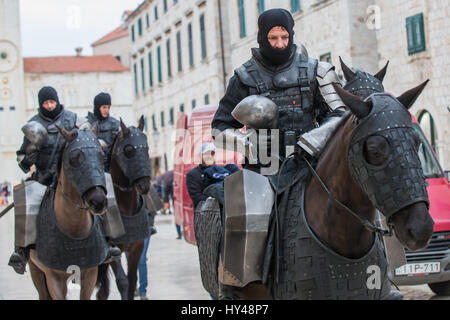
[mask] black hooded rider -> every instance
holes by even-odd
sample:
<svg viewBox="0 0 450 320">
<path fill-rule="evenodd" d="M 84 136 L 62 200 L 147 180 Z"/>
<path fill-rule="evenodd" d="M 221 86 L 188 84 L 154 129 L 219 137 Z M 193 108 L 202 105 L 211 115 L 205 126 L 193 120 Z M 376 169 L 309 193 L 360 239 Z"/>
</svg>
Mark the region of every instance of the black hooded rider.
<svg viewBox="0 0 450 320">
<path fill-rule="evenodd" d="M 87 116 L 89 123 L 93 124 L 94 122 L 98 122 L 98 138 L 101 143 L 105 153 L 105 159 L 104 163 L 106 172 L 109 172 L 109 164 L 111 159 L 111 155 L 112 149 L 116 136 L 120 129 L 120 122 L 116 119 L 110 116 L 111 102 L 111 98 L 110 94 L 102 92 L 97 95 L 94 99 L 94 108 L 93 113 L 89 112 Z"/>
<path fill-rule="evenodd" d="M 57 164 L 63 150 L 65 140 L 61 138 L 56 125 L 66 130 L 70 131 L 76 126 L 77 120 L 77 114 L 67 110 L 60 104 L 57 92 L 53 87 L 47 86 L 41 89 L 38 94 L 38 99 L 39 105 L 38 114 L 32 117 L 28 122 L 35 121 L 41 124 L 47 130 L 47 135 L 45 143 L 43 143 L 41 148 L 27 153 L 28 148 L 32 143 L 25 137 L 22 145 L 16 154 L 19 162 L 18 164 L 25 174 L 29 172 L 31 167 L 34 165 L 36 169 L 30 179 L 37 181 L 46 186 L 54 187 L 58 177 Z M 11 257 L 9 263 L 17 273 L 23 274 L 25 270 L 25 266 L 28 259 L 29 248 L 20 248 L 18 247 Z"/>
<path fill-rule="evenodd" d="M 332 83 L 341 84 L 331 64 L 308 58 L 294 42 L 294 21 L 290 13 L 284 9 L 271 9 L 261 14 L 258 21 L 259 29 L 257 39 L 260 48 L 252 48 L 252 58 L 236 69 L 230 80 L 225 94 L 213 119 L 212 126 L 215 142 L 218 147 L 236 151 L 236 146 L 245 147 L 246 154 L 252 147 L 249 135 L 240 131 L 243 125 L 234 118 L 231 113 L 244 98 L 254 95 L 264 96 L 272 100 L 278 107 L 278 120 L 280 155 L 280 160 L 287 156 L 285 151 L 288 144 L 293 146 L 297 152 L 301 149 L 296 143 L 304 134 L 314 129 L 335 115 L 341 115 L 345 105 L 335 93 Z M 225 285 L 222 293 L 225 298 L 239 298 L 239 290 L 232 289 L 228 290 Z M 243 167 L 260 173 L 261 163 L 249 164 L 247 160 Z M 224 140 L 227 144 L 223 145 Z"/>
</svg>

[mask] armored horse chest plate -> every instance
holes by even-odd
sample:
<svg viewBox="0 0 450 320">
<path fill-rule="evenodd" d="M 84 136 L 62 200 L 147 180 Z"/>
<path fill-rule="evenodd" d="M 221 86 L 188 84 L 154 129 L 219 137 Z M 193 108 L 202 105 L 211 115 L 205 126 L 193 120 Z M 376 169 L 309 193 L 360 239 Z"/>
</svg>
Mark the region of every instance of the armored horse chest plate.
<svg viewBox="0 0 450 320">
<path fill-rule="evenodd" d="M 62 271 L 66 271 L 69 266 L 76 265 L 82 270 L 94 267 L 99 265 L 106 259 L 108 247 L 103 234 L 99 217 L 93 216 L 94 222 L 88 237 L 82 238 L 73 238 L 62 232 L 58 225 L 53 207 L 53 202 L 55 194 L 55 190 L 49 189 L 44 198 L 37 220 L 37 230 L 36 249 L 39 260 L 45 265 L 50 268 Z"/>
<path fill-rule="evenodd" d="M 112 239 L 112 242 L 116 244 L 131 244 L 131 243 L 143 240 L 150 235 L 150 230 L 147 211 L 144 201 L 143 197 L 139 195 L 140 208 L 136 214 L 132 216 L 121 215 L 124 228 L 126 233 L 122 236 Z"/>
<path fill-rule="evenodd" d="M 306 220 L 304 209 L 304 195 L 306 188 L 304 183 L 298 183 L 292 192 L 300 197 L 291 198 L 284 220 L 283 232 L 281 236 L 283 261 L 280 266 L 279 277 L 279 282 L 274 284 L 274 299 L 285 299 L 320 300 L 328 299 L 335 300 L 351 299 L 370 300 L 383 298 L 391 290 L 387 275 L 387 262 L 380 239 L 375 235 L 374 243 L 368 253 L 359 259 L 349 259 L 338 254 L 321 241 L 310 228 Z M 371 283 L 372 277 L 378 277 L 375 282 Z"/>
</svg>

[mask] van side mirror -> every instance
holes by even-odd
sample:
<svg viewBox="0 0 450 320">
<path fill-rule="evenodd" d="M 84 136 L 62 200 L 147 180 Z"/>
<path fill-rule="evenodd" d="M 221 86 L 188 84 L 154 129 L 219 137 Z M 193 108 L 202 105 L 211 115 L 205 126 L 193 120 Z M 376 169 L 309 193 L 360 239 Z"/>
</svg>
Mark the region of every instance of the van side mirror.
<svg viewBox="0 0 450 320">
<path fill-rule="evenodd" d="M 445 171 L 445 176 L 446 174 L 447 179 L 449 182 L 450 184 L 450 171 Z"/>
</svg>

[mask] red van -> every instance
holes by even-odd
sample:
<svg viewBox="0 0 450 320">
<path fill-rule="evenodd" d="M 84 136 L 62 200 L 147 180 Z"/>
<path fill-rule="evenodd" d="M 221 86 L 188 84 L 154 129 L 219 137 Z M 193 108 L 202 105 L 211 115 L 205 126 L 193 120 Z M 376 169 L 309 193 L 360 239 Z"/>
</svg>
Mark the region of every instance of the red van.
<svg viewBox="0 0 450 320">
<path fill-rule="evenodd" d="M 414 125 L 422 140 L 422 144 L 419 151 L 419 155 L 428 185 L 428 192 L 430 203 L 430 213 L 435 222 L 433 236 L 430 244 L 427 248 L 414 252 L 406 251 L 407 264 L 396 269 L 390 276 L 394 283 L 398 285 L 409 285 L 428 284 L 435 293 L 442 295 L 450 295 L 450 186 L 448 178 L 442 169 L 431 147 L 415 119 L 413 118 Z M 196 244 L 193 226 L 193 205 L 186 188 L 185 178 L 188 171 L 199 164 L 199 150 L 202 143 L 208 141 L 212 141 L 211 132 L 211 123 L 218 106 L 210 105 L 196 108 L 189 120 L 184 113 L 180 114 L 177 123 L 177 131 L 175 151 L 174 182 L 174 207 L 176 222 L 183 227 L 185 240 L 192 244 Z M 239 164 L 242 157 L 236 153 L 226 152 L 218 149 L 216 153 L 217 164 L 235 163 Z"/>
<path fill-rule="evenodd" d="M 201 163 L 200 154 L 200 150 L 201 146 L 204 142 L 213 141 L 211 134 L 211 123 L 218 107 L 216 104 L 196 107 L 192 112 L 190 119 L 183 112 L 178 116 L 177 125 L 174 163 L 174 208 L 175 220 L 178 225 L 182 226 L 185 240 L 190 243 L 196 245 L 193 220 L 194 214 L 193 204 L 186 187 L 186 176 L 187 172 Z M 239 165 L 242 158 L 238 153 L 217 149 L 215 158 L 218 165 L 224 165 L 228 163 L 234 163 Z"/>
</svg>

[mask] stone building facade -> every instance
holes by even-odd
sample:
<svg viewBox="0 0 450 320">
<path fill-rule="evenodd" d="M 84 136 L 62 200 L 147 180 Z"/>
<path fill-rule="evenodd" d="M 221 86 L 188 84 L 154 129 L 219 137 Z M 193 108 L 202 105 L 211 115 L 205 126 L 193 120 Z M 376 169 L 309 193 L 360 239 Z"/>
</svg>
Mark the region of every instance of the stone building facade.
<svg viewBox="0 0 450 320">
<path fill-rule="evenodd" d="M 431 80 L 414 105 L 411 111 L 421 125 L 422 129 L 434 148 L 444 170 L 450 170 L 450 30 L 450 9 L 448 0 L 400 0 L 396 1 L 376 0 L 375 4 L 380 7 L 380 28 L 377 32 L 377 38 L 380 67 L 386 60 L 390 60 L 389 70 L 385 79 L 385 88 L 397 96 L 428 79 Z"/>
<path fill-rule="evenodd" d="M 189 115 L 196 106 L 218 102 L 223 94 L 224 86 L 220 30 L 218 1 L 163 1 L 152 0 L 143 2 L 128 18 L 129 32 L 129 39 L 131 46 L 131 69 L 133 81 L 135 116 L 145 115 L 147 122 L 150 152 L 154 174 L 168 170 L 173 168 L 174 158 L 175 125 L 178 112 L 184 112 Z"/>
</svg>

